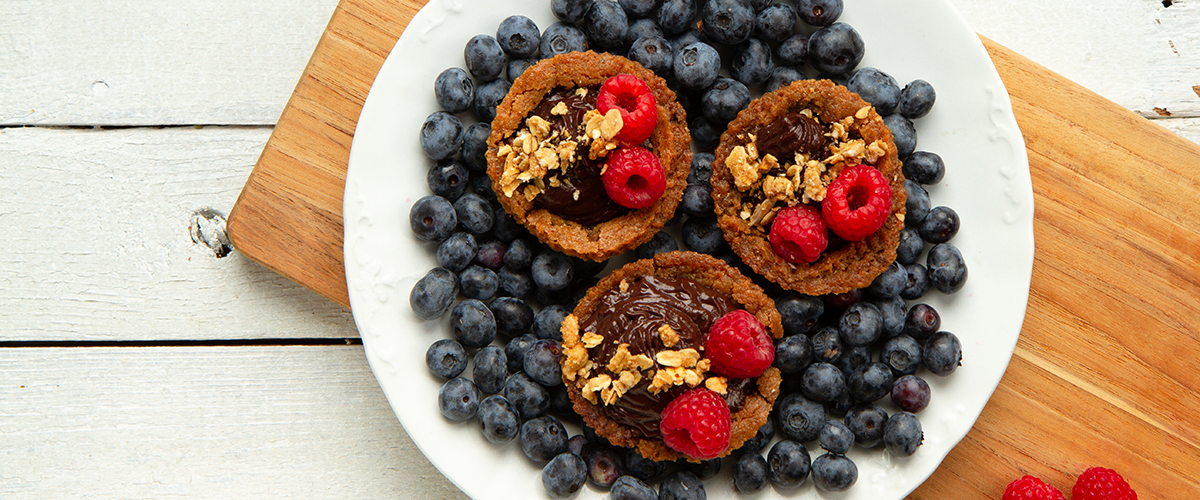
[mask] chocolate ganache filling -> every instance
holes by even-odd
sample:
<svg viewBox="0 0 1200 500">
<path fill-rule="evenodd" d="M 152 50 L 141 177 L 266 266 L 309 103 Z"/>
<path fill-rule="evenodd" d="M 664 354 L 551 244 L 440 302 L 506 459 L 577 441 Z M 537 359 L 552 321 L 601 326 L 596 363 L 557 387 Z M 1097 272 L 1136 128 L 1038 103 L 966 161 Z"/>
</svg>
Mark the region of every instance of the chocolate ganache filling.
<svg viewBox="0 0 1200 500">
<path fill-rule="evenodd" d="M 589 159 L 585 148 L 581 147 L 576 155 L 576 161 L 560 175 L 558 186 L 547 184 L 543 192 L 534 199 L 534 204 L 568 220 L 584 225 L 595 225 L 628 213 L 629 209 L 613 201 L 605 191 L 600 175 L 605 160 L 601 158 L 595 160 Z M 581 97 L 575 89 L 557 88 L 548 93 L 542 102 L 529 115 L 538 116 L 550 123 L 551 131 L 557 131 L 560 138 L 571 140 L 583 133 L 584 127 L 583 115 L 596 107 L 600 83 L 584 87 L 588 93 Z M 560 103 L 565 104 L 568 111 L 564 114 L 555 114 L 550 111 Z"/>
<path fill-rule="evenodd" d="M 604 338 L 603 342 L 590 350 L 592 360 L 600 367 L 605 367 L 622 344 L 626 344 L 631 355 L 644 354 L 652 359 L 663 350 L 696 349 L 702 356 L 710 327 L 717 319 L 740 307 L 727 294 L 693 280 L 652 276 L 644 276 L 633 280 L 625 291 L 613 290 L 601 299 L 592 313 L 580 325 L 581 331 L 595 332 Z M 598 406 L 606 416 L 614 421 L 637 429 L 648 438 L 660 438 L 661 412 L 671 400 L 691 388 L 684 383 L 652 394 L 649 388 L 650 380 L 646 377 L 613 403 Z M 725 398 L 732 412 L 740 410 L 744 396 L 757 388 L 752 379 L 729 380 Z M 668 325 L 678 336 L 678 342 L 668 348 L 661 339 L 660 327 Z M 611 375 L 618 375 L 599 368 Z"/>
</svg>

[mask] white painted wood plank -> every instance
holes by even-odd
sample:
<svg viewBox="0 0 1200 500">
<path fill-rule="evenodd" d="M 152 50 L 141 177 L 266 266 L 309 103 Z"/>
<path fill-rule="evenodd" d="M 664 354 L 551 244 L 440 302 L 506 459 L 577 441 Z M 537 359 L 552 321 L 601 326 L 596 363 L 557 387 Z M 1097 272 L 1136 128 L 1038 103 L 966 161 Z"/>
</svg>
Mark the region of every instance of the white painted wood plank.
<svg viewBox="0 0 1200 500">
<path fill-rule="evenodd" d="M 170 0 L 150 2 L 135 0 L 7 0 L 0 3 L 0 91 L 0 124 L 139 125 L 180 124 L 272 124 L 276 122 L 337 4 L 337 0 L 230 0 L 204 1 Z"/>
<path fill-rule="evenodd" d="M 235 253 L 219 260 L 210 249 L 194 244 L 188 229 L 195 211 L 210 207 L 226 214 L 233 205 L 269 135 L 270 128 L 195 127 L 102 129 L 0 128 L 0 227 L 5 232 L 0 256 L 0 340 L 169 340 L 322 337 L 327 338 L 358 337 L 350 314 L 333 303 Z"/>
<path fill-rule="evenodd" d="M 0 437 L 0 498 L 190 499 L 195 498 L 299 499 L 400 498 L 466 498 L 427 461 L 405 433 L 371 375 L 360 346 L 313 347 L 53 348 L 0 348 Z"/>
<path fill-rule="evenodd" d="M 1174 118 L 1168 119 L 1155 120 L 1156 123 L 1163 126 L 1181 136 L 1194 142 L 1200 143 L 1200 118 Z M 1200 165 L 1194 167 L 1200 169 Z"/>
</svg>

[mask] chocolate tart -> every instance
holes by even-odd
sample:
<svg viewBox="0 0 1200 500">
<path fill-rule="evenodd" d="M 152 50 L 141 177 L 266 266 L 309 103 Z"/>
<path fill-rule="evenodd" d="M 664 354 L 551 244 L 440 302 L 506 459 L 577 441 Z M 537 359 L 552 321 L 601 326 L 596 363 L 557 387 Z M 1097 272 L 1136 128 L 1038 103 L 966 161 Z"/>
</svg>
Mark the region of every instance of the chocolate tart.
<svg viewBox="0 0 1200 500">
<path fill-rule="evenodd" d="M 541 61 L 527 69 L 517 78 L 497 109 L 487 149 L 488 173 L 499 201 L 505 210 L 540 240 L 555 250 L 581 258 L 599 261 L 634 248 L 647 241 L 671 219 L 682 196 L 691 162 L 690 139 L 685 112 L 664 80 L 637 63 L 618 56 L 588 51 L 563 54 Z M 642 145 L 657 155 L 664 170 L 667 185 L 664 193 L 652 206 L 634 210 L 619 206 L 609 198 L 598 176 L 605 158 L 589 158 L 592 148 L 603 149 L 603 139 L 580 138 L 574 131 L 582 128 L 586 109 L 594 108 L 595 97 L 601 84 L 611 76 L 630 73 L 644 81 L 656 97 L 658 121 L 651 138 Z M 552 164 L 562 163 L 562 168 L 551 167 L 546 174 L 536 173 L 536 165 L 517 169 L 516 164 L 535 165 L 543 151 L 524 151 L 525 157 L 517 157 L 524 141 L 521 137 L 539 139 L 538 144 L 559 156 L 560 160 L 551 159 Z M 549 119 L 553 126 L 539 130 L 529 120 L 533 116 Z M 564 141 L 576 142 L 569 151 L 562 151 Z M 549 104 L 563 101 L 570 105 L 556 109 Z M 590 92 L 585 97 L 576 94 L 581 88 Z M 556 140 L 549 136 L 561 131 Z M 521 162 L 526 158 L 534 160 L 528 164 Z"/>
<path fill-rule="evenodd" d="M 715 211 L 726 241 L 749 267 L 782 287 L 809 295 L 841 293 L 866 286 L 895 260 L 899 234 L 904 226 L 906 195 L 900 161 L 891 133 L 876 111 L 856 94 L 828 80 L 800 80 L 757 98 L 728 125 L 716 150 L 711 180 Z M 871 165 L 881 172 L 892 190 L 891 214 L 879 230 L 862 240 L 847 243 L 831 237 L 830 247 L 812 264 L 793 264 L 775 254 L 769 241 L 770 221 L 777 209 L 799 203 L 819 204 L 829 183 L 844 167 L 858 163 Z"/>
<path fill-rule="evenodd" d="M 701 354 L 712 322 L 730 310 L 744 309 L 760 320 L 774 339 L 783 337 L 780 317 L 772 300 L 758 286 L 723 261 L 707 255 L 686 251 L 675 251 L 632 262 L 607 275 L 589 291 L 563 323 L 563 378 L 574 408 L 588 426 L 615 445 L 635 449 L 644 457 L 657 461 L 683 459 L 697 461 L 664 444 L 659 427 L 662 409 L 678 395 L 695 387 L 708 387 L 723 395 L 731 411 L 731 441 L 720 457 L 742 446 L 765 422 L 779 393 L 780 371 L 772 366 L 754 379 L 726 379 L 706 372 L 706 358 L 676 365 L 661 355 L 666 351 L 683 352 L 693 349 Z M 639 380 L 615 389 L 624 374 L 618 372 L 636 372 Z M 614 382 L 601 392 L 588 384 L 605 376 Z M 695 376 L 664 383 L 668 375 L 690 371 Z"/>
</svg>

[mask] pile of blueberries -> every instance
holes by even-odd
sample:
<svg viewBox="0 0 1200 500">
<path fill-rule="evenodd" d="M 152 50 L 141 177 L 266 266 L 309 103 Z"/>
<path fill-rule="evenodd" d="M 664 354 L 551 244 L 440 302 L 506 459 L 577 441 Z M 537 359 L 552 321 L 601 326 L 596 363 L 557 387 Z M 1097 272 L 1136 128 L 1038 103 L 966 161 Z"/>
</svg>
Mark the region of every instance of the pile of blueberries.
<svg viewBox="0 0 1200 500">
<path fill-rule="evenodd" d="M 932 288 L 949 295 L 962 289 L 968 273 L 961 253 L 950 243 L 961 223 L 955 210 L 932 205 L 925 186 L 939 184 L 946 168 L 938 154 L 917 150 L 916 121 L 930 111 L 936 98 L 932 85 L 920 79 L 900 87 L 893 77 L 875 68 L 858 67 L 866 48 L 854 28 L 839 21 L 843 0 L 552 0 L 550 8 L 559 21 L 542 30 L 529 18 L 516 14 L 501 22 L 495 34 L 476 35 L 464 45 L 464 67 L 443 70 L 434 83 L 434 95 L 441 109 L 424 120 L 419 142 L 432 163 L 426 177 L 432 194 L 415 201 L 409 216 L 414 235 L 436 247 L 437 266 L 417 282 L 410 294 L 411 309 L 425 321 L 449 316 L 450 335 L 430 345 L 425 356 L 430 373 L 444 381 L 437 401 L 444 417 L 453 421 L 477 420 L 485 438 L 496 445 L 518 440 L 527 458 L 543 465 L 542 481 L 551 497 L 568 497 L 588 482 L 608 489 L 612 499 L 704 498 L 703 481 L 720 472 L 723 460 L 672 464 L 649 461 L 631 450 L 615 448 L 583 426 L 583 434 L 569 436 L 563 421 L 578 422 L 560 377 L 559 324 L 608 265 L 567 256 L 543 245 L 499 206 L 486 173 L 486 142 L 497 107 L 518 75 L 540 59 L 580 49 L 608 52 L 633 59 L 665 78 L 687 112 L 696 153 L 675 221 L 633 252 L 637 259 L 680 248 L 714 255 L 743 270 L 776 299 L 787 336 L 777 343 L 775 364 L 785 377 L 773 415 L 752 439 L 730 457 L 735 487 L 746 494 L 767 487 L 794 488 L 811 478 L 818 489 L 832 491 L 848 489 L 857 480 L 857 468 L 845 454 L 854 446 L 884 449 L 898 457 L 912 455 L 924 438 L 917 415 L 932 397 L 924 375 L 949 376 L 961 362 L 961 344 L 954 334 L 941 330 L 937 310 L 920 301 Z M 715 220 L 709 180 L 715 147 L 721 132 L 756 93 L 773 90 L 798 79 L 816 77 L 841 83 L 873 105 L 891 129 L 902 158 L 909 202 L 895 262 L 866 289 L 817 298 L 788 292 L 756 275 L 730 250 Z M 816 444 L 825 452 L 812 461 L 807 447 Z"/>
</svg>

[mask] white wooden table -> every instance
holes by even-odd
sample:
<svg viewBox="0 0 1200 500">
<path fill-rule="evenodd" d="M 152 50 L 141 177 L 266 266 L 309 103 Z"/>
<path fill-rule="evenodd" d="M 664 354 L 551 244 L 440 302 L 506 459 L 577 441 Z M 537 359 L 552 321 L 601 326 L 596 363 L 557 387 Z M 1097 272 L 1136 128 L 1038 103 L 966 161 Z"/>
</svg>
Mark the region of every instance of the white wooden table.
<svg viewBox="0 0 1200 500">
<path fill-rule="evenodd" d="M 350 313 L 233 252 L 222 258 L 190 235 L 199 214 L 229 212 L 336 5 L 336 0 L 268 1 L 3 0 L 0 9 L 0 498 L 463 498 L 462 494 L 427 462 L 399 425 L 367 366 Z M 1192 140 L 1200 142 L 1200 0 L 1102 0 L 1048 3 L 1036 0 L 952 0 L 979 33 Z"/>
</svg>

